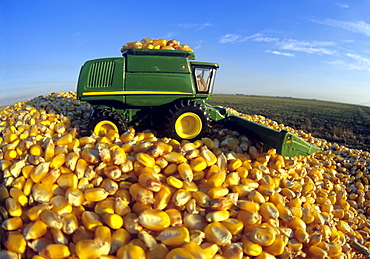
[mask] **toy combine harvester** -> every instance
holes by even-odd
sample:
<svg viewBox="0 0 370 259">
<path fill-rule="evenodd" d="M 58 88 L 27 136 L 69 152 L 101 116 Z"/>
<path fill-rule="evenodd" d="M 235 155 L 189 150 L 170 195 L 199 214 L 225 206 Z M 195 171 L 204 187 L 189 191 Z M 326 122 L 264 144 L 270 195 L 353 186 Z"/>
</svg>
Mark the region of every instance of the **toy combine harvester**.
<svg viewBox="0 0 370 259">
<path fill-rule="evenodd" d="M 265 150 L 269 148 L 275 148 L 280 155 L 292 157 L 298 155 L 307 156 L 321 149 L 284 130 L 280 131 L 275 130 L 232 114 L 222 108 L 209 106 L 206 102 L 211 96 L 213 89 L 216 71 L 219 67 L 218 63 L 201 62 L 195 61 L 194 51 L 162 49 L 127 49 L 122 52 L 122 57 L 103 58 L 86 61 L 81 69 L 77 86 L 77 99 L 90 103 L 93 107 L 89 128 L 96 134 L 113 128 L 122 134 L 129 126 L 136 126 L 159 127 L 165 136 L 180 140 L 186 139 L 192 141 L 208 135 L 211 121 L 222 124 L 263 143 Z"/>
</svg>

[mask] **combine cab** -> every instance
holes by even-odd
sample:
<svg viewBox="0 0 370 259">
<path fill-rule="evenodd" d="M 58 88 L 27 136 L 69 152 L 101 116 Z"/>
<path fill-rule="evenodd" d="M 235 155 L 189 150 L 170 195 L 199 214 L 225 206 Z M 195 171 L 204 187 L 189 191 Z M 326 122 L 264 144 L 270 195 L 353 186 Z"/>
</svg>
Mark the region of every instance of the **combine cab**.
<svg viewBox="0 0 370 259">
<path fill-rule="evenodd" d="M 128 49 L 122 53 L 122 57 L 104 58 L 86 61 L 81 69 L 77 86 L 77 93 L 78 99 L 89 103 L 94 107 L 89 126 L 91 131 L 98 135 L 103 134 L 112 129 L 122 133 L 130 126 L 159 127 L 165 136 L 180 140 L 186 139 L 192 141 L 208 135 L 211 121 L 215 121 L 264 143 L 266 148 L 275 148 L 280 155 L 292 157 L 296 155 L 309 155 L 321 149 L 310 144 L 286 131 L 277 131 L 229 113 L 224 109 L 210 106 L 206 102 L 210 97 L 213 90 L 215 75 L 219 65 L 215 63 L 194 61 L 195 57 L 193 51 L 154 49 Z"/>
</svg>

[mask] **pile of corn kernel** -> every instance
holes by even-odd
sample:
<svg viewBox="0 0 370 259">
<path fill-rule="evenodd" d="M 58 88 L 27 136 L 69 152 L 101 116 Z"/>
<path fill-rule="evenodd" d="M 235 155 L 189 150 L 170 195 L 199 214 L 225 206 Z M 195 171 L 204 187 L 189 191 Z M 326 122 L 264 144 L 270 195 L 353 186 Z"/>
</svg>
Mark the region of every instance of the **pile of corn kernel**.
<svg viewBox="0 0 370 259">
<path fill-rule="evenodd" d="M 86 131 L 91 108 L 88 104 L 78 101 L 74 92 L 68 92 L 39 97 L 0 109 L 0 232 L 1 240 L 0 258 L 67 258 L 93 259 L 136 258 L 212 258 L 216 259 L 277 258 L 365 258 L 369 256 L 370 239 L 369 219 L 370 214 L 369 171 L 370 153 L 330 143 L 262 117 L 240 114 L 230 109 L 235 114 L 273 128 L 289 130 L 307 141 L 324 149 L 308 157 L 298 156 L 294 158 L 282 157 L 272 150 L 262 154 L 260 144 L 237 132 L 222 128 L 214 129 L 213 135 L 191 143 L 186 141 L 180 143 L 172 139 L 158 138 L 151 131 L 137 132 L 131 128 L 121 135 L 111 130 L 100 136 L 82 136 L 81 132 Z"/>
<path fill-rule="evenodd" d="M 123 45 L 121 49 L 121 53 L 128 49 L 162 49 L 173 50 L 177 50 L 194 51 L 186 44 L 180 44 L 180 41 L 174 39 L 170 40 L 162 39 L 157 39 L 153 40 L 149 38 L 145 38 L 140 41 L 137 41 L 129 42 Z"/>
</svg>

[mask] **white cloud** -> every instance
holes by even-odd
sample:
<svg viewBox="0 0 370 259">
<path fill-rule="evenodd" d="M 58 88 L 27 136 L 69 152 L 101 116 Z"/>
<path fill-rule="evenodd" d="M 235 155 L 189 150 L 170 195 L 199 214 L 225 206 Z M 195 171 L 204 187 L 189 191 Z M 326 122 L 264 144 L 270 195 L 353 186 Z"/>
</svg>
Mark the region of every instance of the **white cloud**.
<svg viewBox="0 0 370 259">
<path fill-rule="evenodd" d="M 290 57 L 294 57 L 295 55 L 291 53 L 276 51 L 270 50 L 265 51 L 268 53 L 272 53 L 272 54 L 285 56 Z"/>
<path fill-rule="evenodd" d="M 258 42 L 275 42 L 279 41 L 279 38 L 263 37 L 257 37 L 253 38 L 253 41 Z"/>
<path fill-rule="evenodd" d="M 221 37 L 222 38 L 218 41 L 221 43 L 236 43 L 243 42 L 250 39 L 256 38 L 262 36 L 262 34 L 258 34 L 260 33 L 249 36 L 245 36 L 236 34 L 227 34 Z"/>
<path fill-rule="evenodd" d="M 359 70 L 366 70 L 370 71 L 370 59 L 363 57 L 357 54 L 355 54 L 347 53 L 347 56 L 355 60 L 356 62 L 357 63 L 352 63 L 348 66 L 350 66 L 350 69 Z"/>
<path fill-rule="evenodd" d="M 326 46 L 330 46 L 334 45 L 333 43 L 329 42 L 320 42 L 316 41 L 312 42 L 304 41 L 300 41 L 292 39 L 288 39 L 280 41 L 276 44 L 279 49 L 295 51 L 303 52 L 311 54 L 321 54 L 332 55 L 336 53 L 336 51 L 326 48 L 323 47 Z"/>
<path fill-rule="evenodd" d="M 334 27 L 338 27 L 351 32 L 358 33 L 368 36 L 370 36 L 370 24 L 367 23 L 363 21 L 352 22 L 335 20 L 333 19 L 326 19 L 321 21 L 315 20 L 312 21 L 319 24 L 322 24 Z"/>
<path fill-rule="evenodd" d="M 181 24 L 177 24 L 176 26 L 184 29 L 188 29 L 196 31 L 199 31 L 211 26 L 213 25 L 210 23 L 201 23 L 203 24 L 195 23 L 183 23 Z"/>
<path fill-rule="evenodd" d="M 337 6 L 343 9 L 349 8 L 350 7 L 346 4 L 338 3 L 336 3 Z"/>
</svg>

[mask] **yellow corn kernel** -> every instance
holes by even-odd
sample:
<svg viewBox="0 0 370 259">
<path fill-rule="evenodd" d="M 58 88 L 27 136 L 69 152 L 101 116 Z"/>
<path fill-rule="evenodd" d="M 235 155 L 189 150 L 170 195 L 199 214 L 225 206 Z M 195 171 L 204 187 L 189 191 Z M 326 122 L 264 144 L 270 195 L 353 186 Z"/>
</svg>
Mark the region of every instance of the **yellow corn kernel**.
<svg viewBox="0 0 370 259">
<path fill-rule="evenodd" d="M 28 202 L 28 199 L 26 195 L 19 189 L 15 187 L 12 187 L 9 192 L 10 196 L 18 202 L 21 206 L 25 206 Z"/>
<path fill-rule="evenodd" d="M 243 258 L 243 250 L 242 243 L 232 243 L 228 245 L 227 245 L 222 248 L 222 257 L 220 258 L 237 259 Z"/>
<path fill-rule="evenodd" d="M 11 186 L 20 190 L 23 190 L 26 180 L 24 176 L 18 176 L 18 177 L 14 179 L 14 180 L 11 184 Z M 6 178 L 6 174 L 4 174 L 5 176 Z"/>
<path fill-rule="evenodd" d="M 88 239 L 84 240 L 81 240 L 76 243 L 76 248 L 75 246 L 76 254 L 79 259 L 83 259 L 98 258 L 104 255 L 108 255 L 110 250 L 110 245 L 108 242 L 104 242 L 98 239 Z"/>
<path fill-rule="evenodd" d="M 103 224 L 98 214 L 95 213 L 90 211 L 84 211 L 81 216 L 81 219 L 83 224 L 86 229 L 91 231 L 95 230 L 98 226 L 102 226 Z"/>
<path fill-rule="evenodd" d="M 72 205 L 73 206 L 79 206 L 83 204 L 85 200 L 84 195 L 84 193 L 80 190 L 76 188 L 70 187 L 72 188 L 68 188 L 65 193 L 65 198 L 67 199 L 68 203 Z"/>
<path fill-rule="evenodd" d="M 172 193 L 170 188 L 168 186 L 162 185 L 160 190 L 156 193 L 155 192 L 153 207 L 155 209 L 157 209 L 161 210 L 165 209 L 170 201 Z"/>
<path fill-rule="evenodd" d="M 59 168 L 51 168 L 46 175 L 42 178 L 41 183 L 46 185 L 50 185 L 50 186 L 54 184 L 60 176 L 62 172 L 61 171 Z"/>
<path fill-rule="evenodd" d="M 171 152 L 169 153 L 164 155 L 163 157 L 170 163 L 174 163 L 179 164 L 187 162 L 187 159 L 184 157 L 185 156 L 177 152 Z"/>
<path fill-rule="evenodd" d="M 190 160 L 190 166 L 193 171 L 201 171 L 207 168 L 207 161 L 201 156 L 199 156 Z"/>
<path fill-rule="evenodd" d="M 123 216 L 131 212 L 131 208 L 130 208 L 129 204 L 120 197 L 116 197 L 115 199 L 114 206 L 114 213 L 119 214 L 117 215 Z"/>
<path fill-rule="evenodd" d="M 312 257 L 313 258 L 328 258 L 328 252 L 327 252 L 323 249 L 317 246 L 310 246 L 308 250 L 308 255 Z"/>
<path fill-rule="evenodd" d="M 279 211 L 276 207 L 272 202 L 265 202 L 267 203 L 263 203 L 260 205 L 260 209 L 259 212 L 265 221 L 267 221 L 270 219 L 274 219 L 274 220 L 278 219 L 279 215 Z"/>
<path fill-rule="evenodd" d="M 171 163 L 163 169 L 163 173 L 168 176 L 172 175 L 177 172 L 177 166 L 179 166 L 175 163 Z"/>
<path fill-rule="evenodd" d="M 181 247 L 177 247 L 168 252 L 165 258 L 168 259 L 186 258 L 194 258 L 190 251 L 189 251 L 185 248 Z"/>
<path fill-rule="evenodd" d="M 192 193 L 192 197 L 196 200 L 198 206 L 203 207 L 209 207 L 211 204 L 211 198 L 205 193 L 200 191 L 196 191 Z"/>
<path fill-rule="evenodd" d="M 1 227 L 4 229 L 8 231 L 10 231 L 18 229 L 23 225 L 23 221 L 21 217 L 12 217 L 7 219 L 6 219 L 2 222 Z"/>
<path fill-rule="evenodd" d="M 44 154 L 45 162 L 49 162 L 53 159 L 54 155 L 55 146 L 53 140 L 50 138 L 49 138 L 45 141 L 44 146 Z"/>
<path fill-rule="evenodd" d="M 18 155 L 17 151 L 13 149 L 10 149 L 6 150 L 6 151 L 4 155 L 4 159 L 9 161 L 17 159 Z"/>
<path fill-rule="evenodd" d="M 119 248 L 117 252 L 117 259 L 133 258 L 140 259 L 145 259 L 146 257 L 144 249 L 137 245 L 130 244 L 126 244 Z"/>
<path fill-rule="evenodd" d="M 138 220 L 136 214 L 132 213 L 128 213 L 123 217 L 124 223 L 124 228 L 131 234 L 137 234 L 142 230 L 142 226 L 138 223 Z"/>
<path fill-rule="evenodd" d="M 4 204 L 3 203 L 6 199 L 10 197 L 9 191 L 8 190 L 6 186 L 2 183 L 0 183 L 0 204 Z"/>
<path fill-rule="evenodd" d="M 63 153 L 61 153 L 57 155 L 51 160 L 50 167 L 51 168 L 58 168 L 62 166 L 66 161 L 66 155 Z"/>
<path fill-rule="evenodd" d="M 170 226 L 170 219 L 169 215 L 165 212 L 161 210 L 155 209 L 148 209 L 141 212 L 138 217 L 138 223 L 144 227 L 155 231 L 160 231 Z"/>
<path fill-rule="evenodd" d="M 71 169 L 73 172 L 76 168 L 77 162 L 79 158 L 79 155 L 78 154 L 74 152 L 70 152 L 66 157 L 65 166 L 66 164 L 67 168 Z"/>
<path fill-rule="evenodd" d="M 100 161 L 99 151 L 97 149 L 93 148 L 87 148 L 82 150 L 81 156 L 87 163 L 92 164 L 98 164 Z"/>
<path fill-rule="evenodd" d="M 190 234 L 188 229 L 184 226 L 173 226 L 166 228 L 160 232 L 156 239 L 168 246 L 181 246 L 185 244 L 186 243 L 190 242 Z"/>
<path fill-rule="evenodd" d="M 65 190 L 69 188 L 77 188 L 78 183 L 78 179 L 76 175 L 73 173 L 64 173 L 62 174 L 61 174 L 57 181 L 57 182 L 59 186 L 60 187 Z"/>
<path fill-rule="evenodd" d="M 328 243 L 328 256 L 331 257 L 335 257 L 339 256 L 342 252 L 342 246 L 338 243 L 334 243 L 330 242 L 332 243 Z"/>
<path fill-rule="evenodd" d="M 158 192 L 161 188 L 161 183 L 158 176 L 156 173 L 152 173 L 146 172 L 148 173 L 142 173 L 139 175 L 138 182 L 140 184 L 147 189 L 148 189 L 154 192 Z"/>
<path fill-rule="evenodd" d="M 183 248 L 190 252 L 193 257 L 196 258 L 206 258 L 206 256 L 202 248 L 196 242 L 192 241 L 188 242 L 190 243 L 186 243 L 181 247 Z"/>
<path fill-rule="evenodd" d="M 22 254 L 25 252 L 27 244 L 25 239 L 21 233 L 17 231 L 8 231 L 5 236 L 4 245 L 7 250 L 21 254 Z"/>
<path fill-rule="evenodd" d="M 153 204 L 154 200 L 154 195 L 152 191 L 143 187 L 141 184 L 137 183 L 134 184 L 129 187 L 129 192 L 134 200 L 141 203 L 148 204 Z"/>
<path fill-rule="evenodd" d="M 111 214 L 107 213 L 102 216 L 102 218 L 103 222 L 109 226 L 110 228 L 114 229 L 118 229 L 122 227 L 123 225 L 123 220 L 121 216 L 117 214 Z"/>
<path fill-rule="evenodd" d="M 109 227 L 105 226 L 99 226 L 95 229 L 94 238 L 97 239 L 98 239 L 102 241 L 102 242 L 106 242 L 110 244 L 111 244 L 112 235 L 111 230 Z"/>
<path fill-rule="evenodd" d="M 202 146 L 200 149 L 200 154 L 205 160 L 207 164 L 207 166 L 211 166 L 217 163 L 217 161 L 218 161 L 216 156 L 213 152 L 209 150 L 207 146 Z"/>
<path fill-rule="evenodd" d="M 193 181 L 193 171 L 190 165 L 186 163 L 182 163 L 178 165 L 177 169 L 181 179 L 191 182 Z"/>
<path fill-rule="evenodd" d="M 128 131 L 124 132 L 120 137 L 120 141 L 121 139 L 122 143 L 127 143 L 125 142 L 132 141 L 134 139 L 135 135 L 135 133 L 130 131 Z"/>
<path fill-rule="evenodd" d="M 237 169 L 241 167 L 243 164 L 243 163 L 240 159 L 236 158 L 238 159 L 235 159 L 229 162 L 228 166 L 228 170 L 231 172 L 237 171 Z"/>
<path fill-rule="evenodd" d="M 252 201 L 246 200 L 238 200 L 237 203 L 237 205 L 240 209 L 252 212 L 258 212 L 260 208 L 260 204 Z"/>
<path fill-rule="evenodd" d="M 70 254 L 71 254 L 68 246 L 63 244 L 49 244 L 42 250 L 41 254 L 48 258 L 53 259 L 66 258 L 70 256 Z"/>
<path fill-rule="evenodd" d="M 57 229 L 61 229 L 63 225 L 60 215 L 53 211 L 49 209 L 44 209 L 39 215 L 40 220 L 48 226 L 48 227 Z"/>
<path fill-rule="evenodd" d="M 310 236 L 305 229 L 304 229 L 300 227 L 299 227 L 294 230 L 294 236 L 299 242 L 304 243 L 308 243 L 310 240 Z"/>
<path fill-rule="evenodd" d="M 277 235 L 274 241 L 271 245 L 264 248 L 264 251 L 269 253 L 270 254 L 274 256 L 278 256 L 283 254 L 286 246 L 287 244 L 286 240 L 283 235 Z"/>
<path fill-rule="evenodd" d="M 67 214 L 62 217 L 62 221 L 63 225 L 61 230 L 66 234 L 71 234 L 75 232 L 78 228 L 78 220 L 75 214 L 70 213 L 68 214 Z M 84 213 L 83 211 L 82 215 Z"/>
<path fill-rule="evenodd" d="M 316 245 L 322 242 L 322 238 L 323 238 L 321 234 L 312 234 L 310 238 L 309 245 L 311 246 Z"/>
<path fill-rule="evenodd" d="M 94 211 L 95 213 L 100 215 L 105 214 L 107 213 L 112 214 L 115 212 L 115 199 L 113 198 L 106 198 L 106 199 L 99 201 L 98 201 L 94 207 Z"/>
<path fill-rule="evenodd" d="M 289 227 L 294 230 L 300 227 L 301 228 L 306 229 L 306 223 L 301 219 L 297 217 L 295 217 L 290 221 L 288 223 L 288 227 Z"/>
<path fill-rule="evenodd" d="M 179 189 L 183 187 L 183 181 L 179 179 L 174 176 L 170 175 L 172 176 L 167 177 L 166 179 L 166 183 L 170 186 L 175 187 L 173 188 Z"/>
<path fill-rule="evenodd" d="M 230 232 L 222 223 L 218 222 L 213 222 L 211 223 L 205 227 L 204 231 L 206 240 L 209 242 L 211 242 L 221 246 L 224 245 L 229 244 L 231 241 L 232 236 Z"/>
<path fill-rule="evenodd" d="M 258 244 L 262 246 L 268 246 L 272 245 L 275 240 L 276 236 L 276 232 L 277 233 L 274 227 L 265 225 L 255 227 L 249 234 L 249 237 L 252 242 Z"/>
<path fill-rule="evenodd" d="M 68 245 L 69 241 L 66 234 L 65 234 L 59 229 L 51 228 L 50 227 L 49 232 L 51 236 L 51 239 L 57 244 L 61 244 Z"/>
<path fill-rule="evenodd" d="M 111 245 L 110 254 L 114 254 L 120 247 L 127 244 L 131 239 L 131 235 L 127 230 L 123 228 L 119 228 L 113 232 L 111 239 Z"/>
<path fill-rule="evenodd" d="M 74 244 L 76 244 L 81 240 L 89 239 L 93 239 L 94 237 L 94 233 L 90 231 L 89 231 L 83 226 L 79 226 L 72 235 L 72 240 Z"/>
<path fill-rule="evenodd" d="M 88 163 L 83 159 L 78 159 L 77 162 L 76 166 L 75 171 L 76 174 L 79 179 L 83 177 L 88 166 Z M 71 167 L 70 169 L 72 170 Z"/>
<path fill-rule="evenodd" d="M 45 177 L 49 170 L 50 162 L 41 162 L 41 163 L 37 165 L 35 169 L 31 171 L 30 176 L 34 183 L 38 183 L 41 182 L 44 177 Z"/>
<path fill-rule="evenodd" d="M 42 156 L 44 151 L 43 152 L 43 148 L 39 145 L 37 144 L 33 144 L 33 146 L 32 144 L 28 151 L 30 155 L 41 156 Z"/>
<path fill-rule="evenodd" d="M 23 235 L 26 240 L 37 239 L 43 236 L 47 231 L 47 225 L 40 220 L 36 220 L 36 221 L 30 223 L 26 225 L 23 231 Z"/>
<path fill-rule="evenodd" d="M 203 252 L 207 259 L 208 258 L 213 258 L 215 256 L 219 249 L 219 246 L 214 243 L 209 242 L 205 242 L 200 245 L 201 249 L 202 247 Z"/>
<path fill-rule="evenodd" d="M 229 193 L 229 189 L 225 187 L 213 187 L 215 188 L 211 188 L 207 191 L 207 195 L 212 199 L 215 199 L 220 198 L 225 196 Z"/>
<path fill-rule="evenodd" d="M 114 164 L 116 165 L 120 165 L 124 164 L 127 160 L 127 156 L 125 152 L 121 147 L 117 146 L 113 146 L 109 149 L 110 151 L 110 155 Z"/>
<path fill-rule="evenodd" d="M 171 209 L 167 209 L 165 212 L 167 213 L 170 218 L 170 225 L 172 226 L 177 225 L 181 225 L 183 222 L 181 213 L 178 209 L 172 208 Z"/>
<path fill-rule="evenodd" d="M 337 224 L 337 229 L 345 234 L 347 234 L 351 232 L 351 228 L 347 222 L 343 220 L 339 220 Z"/>
<path fill-rule="evenodd" d="M 145 153 L 139 153 L 136 155 L 136 159 L 141 165 L 149 167 L 154 167 L 155 163 L 155 159 L 149 155 Z"/>
<path fill-rule="evenodd" d="M 217 211 L 211 211 L 206 214 L 206 220 L 210 222 L 219 221 L 223 221 L 229 218 L 230 216 L 230 215 L 229 211 L 225 210 L 221 210 Z"/>
<path fill-rule="evenodd" d="M 95 202 L 103 200 L 108 197 L 108 192 L 102 188 L 98 187 L 94 188 L 90 188 L 85 190 L 84 193 L 84 197 L 86 201 L 91 202 Z"/>
<path fill-rule="evenodd" d="M 15 217 L 20 217 L 22 214 L 22 207 L 20 203 L 14 199 L 10 197 L 8 197 L 5 201 L 5 207 L 10 216 Z"/>
<path fill-rule="evenodd" d="M 176 206 L 182 206 L 186 204 L 191 198 L 192 196 L 190 192 L 183 189 L 178 189 L 180 190 L 176 190 L 174 194 L 172 196 L 172 200 Z"/>
<path fill-rule="evenodd" d="M 64 196 L 60 195 L 56 195 L 50 199 L 50 202 L 53 206 L 51 210 L 62 216 L 67 215 L 65 214 L 71 213 L 73 209 L 71 204 L 69 204 L 67 199 Z"/>
<path fill-rule="evenodd" d="M 209 177 L 209 179 L 207 179 L 207 184 L 208 188 L 221 187 L 224 183 L 226 179 L 226 172 L 218 172 Z"/>
<path fill-rule="evenodd" d="M 243 237 L 242 239 L 242 243 L 243 251 L 246 255 L 251 256 L 257 256 L 261 254 L 263 250 L 262 246 L 253 242 L 249 239 L 247 237 Z"/>
<path fill-rule="evenodd" d="M 244 227 L 243 222 L 235 218 L 229 218 L 225 220 L 224 220 L 221 222 L 229 231 L 233 236 L 237 235 L 241 233 Z"/>
</svg>

